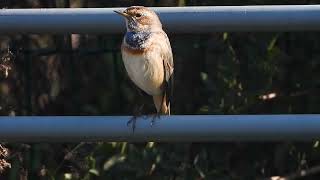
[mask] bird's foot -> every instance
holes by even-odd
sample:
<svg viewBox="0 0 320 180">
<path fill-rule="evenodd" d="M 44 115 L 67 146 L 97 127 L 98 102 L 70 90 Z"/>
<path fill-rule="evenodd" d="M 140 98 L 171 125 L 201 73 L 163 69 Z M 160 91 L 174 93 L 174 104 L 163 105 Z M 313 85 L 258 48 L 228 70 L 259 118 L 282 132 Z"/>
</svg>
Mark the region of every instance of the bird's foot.
<svg viewBox="0 0 320 180">
<path fill-rule="evenodd" d="M 133 113 L 133 115 L 131 119 L 127 122 L 127 126 L 130 126 L 128 125 L 132 124 L 132 132 L 134 133 L 136 126 L 136 122 L 138 118 L 143 116 L 142 111 L 142 110 L 144 106 L 144 104 L 142 104 L 142 105 L 136 108 L 135 109 Z"/>
<path fill-rule="evenodd" d="M 132 125 L 132 133 L 134 133 L 136 126 L 136 122 L 139 117 L 141 117 L 141 115 L 137 116 L 132 116 L 132 118 L 130 118 L 130 119 L 127 123 L 128 128 L 129 127 L 131 123 Z"/>
<path fill-rule="evenodd" d="M 155 123 L 157 118 L 160 119 L 160 113 L 154 113 L 156 114 L 140 115 L 135 115 L 131 117 L 133 118 L 129 118 L 131 119 L 127 122 L 127 126 L 130 126 L 132 123 L 132 133 L 134 133 L 136 128 L 136 123 L 137 119 L 143 116 L 144 116 L 144 119 L 151 118 L 150 126 L 153 126 Z"/>
</svg>

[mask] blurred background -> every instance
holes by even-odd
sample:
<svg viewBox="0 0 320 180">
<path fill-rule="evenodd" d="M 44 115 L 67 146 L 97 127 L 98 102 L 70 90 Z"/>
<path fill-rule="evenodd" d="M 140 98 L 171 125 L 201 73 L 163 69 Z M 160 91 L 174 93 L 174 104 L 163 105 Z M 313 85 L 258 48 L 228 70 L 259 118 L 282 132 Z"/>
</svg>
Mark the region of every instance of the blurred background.
<svg viewBox="0 0 320 180">
<path fill-rule="evenodd" d="M 206 34 L 168 34 L 172 45 L 175 64 L 175 90 L 172 110 L 172 114 L 280 114 L 301 113 L 305 114 L 320 113 L 320 77 L 320 34 L 316 32 L 233 33 L 221 32 Z M 195 179 L 268 179 L 273 176 L 300 176 L 295 173 L 314 168 L 320 168 L 320 153 L 319 140 L 314 142 L 242 143 L 237 142 L 231 143 L 113 143 L 109 142 L 93 143 L 4 143 L 0 150 L 0 172 L 0 179 L 16 180 L 41 179 L 98 179 L 166 179 L 170 180 Z M 129 82 L 121 60 L 120 47 L 123 34 L 113 35 L 76 34 L 56 35 L 48 34 L 34 35 L 26 34 L 0 35 L 0 114 L 4 116 L 41 115 L 130 115 L 139 96 Z M 32 8 L 125 7 L 133 5 L 156 6 L 195 6 L 289 4 L 318 4 L 319 0 L 201 0 L 146 0 L 142 1 L 116 0 L 101 1 L 95 0 L 4 0 L 0 2 L 0 8 Z M 317 170 L 300 179 L 316 179 L 320 177 Z M 11 164 L 11 168 L 1 169 L 5 165 L 4 160 Z M 9 155 L 3 152 L 5 147 L 9 149 Z"/>
</svg>

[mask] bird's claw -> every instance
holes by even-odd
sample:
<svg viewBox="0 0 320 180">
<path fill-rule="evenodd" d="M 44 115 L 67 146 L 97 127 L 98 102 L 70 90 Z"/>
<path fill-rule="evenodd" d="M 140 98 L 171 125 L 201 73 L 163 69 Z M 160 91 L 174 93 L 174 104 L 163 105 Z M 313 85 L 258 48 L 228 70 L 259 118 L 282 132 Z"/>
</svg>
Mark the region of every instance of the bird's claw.
<svg viewBox="0 0 320 180">
<path fill-rule="evenodd" d="M 134 133 L 136 128 L 136 124 L 137 118 L 140 116 L 133 116 L 127 123 L 128 128 L 130 125 L 131 123 L 132 125 L 132 133 Z M 152 113 L 151 118 L 150 126 L 152 127 L 156 122 L 157 117 L 159 120 L 160 118 L 160 113 L 155 113 L 157 114 L 153 114 Z M 147 116 L 143 116 L 144 119 L 146 119 L 151 116 L 146 115 Z"/>
<path fill-rule="evenodd" d="M 129 127 L 131 123 L 132 125 L 132 133 L 134 133 L 136 126 L 136 122 L 137 118 L 138 117 L 134 116 L 127 122 L 127 126 Z"/>
<path fill-rule="evenodd" d="M 156 118 L 160 119 L 160 113 L 155 113 L 157 114 L 152 115 L 152 120 L 151 118 L 150 126 L 153 126 L 155 124 L 156 120 Z"/>
<path fill-rule="evenodd" d="M 128 125 L 132 124 L 132 133 L 134 133 L 136 127 L 136 123 L 137 119 L 138 118 L 142 116 L 141 112 L 144 106 L 144 104 L 142 104 L 142 105 L 134 110 L 134 114 L 132 118 L 127 122 L 127 126 L 130 126 Z"/>
</svg>

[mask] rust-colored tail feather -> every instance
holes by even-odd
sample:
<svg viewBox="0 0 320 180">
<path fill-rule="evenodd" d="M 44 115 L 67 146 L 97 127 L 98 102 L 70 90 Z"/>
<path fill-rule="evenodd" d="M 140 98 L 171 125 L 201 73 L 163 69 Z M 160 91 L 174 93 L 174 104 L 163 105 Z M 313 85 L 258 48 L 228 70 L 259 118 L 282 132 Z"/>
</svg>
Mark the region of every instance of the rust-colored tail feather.
<svg viewBox="0 0 320 180">
<path fill-rule="evenodd" d="M 164 97 L 161 95 L 155 95 L 157 96 L 153 96 L 153 100 L 158 113 L 165 115 L 170 115 L 170 101 L 167 106 L 167 104 L 166 97 Z"/>
</svg>

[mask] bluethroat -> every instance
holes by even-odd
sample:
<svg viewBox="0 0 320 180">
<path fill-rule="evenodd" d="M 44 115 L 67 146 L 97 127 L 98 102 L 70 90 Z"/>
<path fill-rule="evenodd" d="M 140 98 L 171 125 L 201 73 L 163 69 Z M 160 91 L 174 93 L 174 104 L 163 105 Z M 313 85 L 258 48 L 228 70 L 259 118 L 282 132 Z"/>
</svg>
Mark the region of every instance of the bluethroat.
<svg viewBox="0 0 320 180">
<path fill-rule="evenodd" d="M 161 22 L 156 13 L 150 9 L 142 6 L 132 6 L 122 12 L 118 11 L 114 11 L 125 18 L 127 31 L 124 36 L 121 48 L 122 57 L 124 65 L 129 77 L 133 82 L 137 86 L 146 93 L 153 97 L 154 104 L 157 111 L 156 115 L 164 114 L 166 115 L 170 115 L 170 104 L 172 95 L 173 81 L 173 72 L 174 68 L 173 57 L 170 43 L 166 33 L 163 31 Z M 135 120 L 133 126 L 134 129 Z"/>
</svg>

